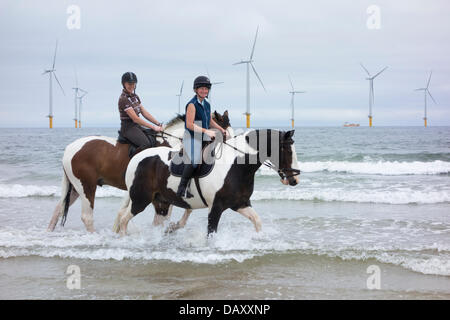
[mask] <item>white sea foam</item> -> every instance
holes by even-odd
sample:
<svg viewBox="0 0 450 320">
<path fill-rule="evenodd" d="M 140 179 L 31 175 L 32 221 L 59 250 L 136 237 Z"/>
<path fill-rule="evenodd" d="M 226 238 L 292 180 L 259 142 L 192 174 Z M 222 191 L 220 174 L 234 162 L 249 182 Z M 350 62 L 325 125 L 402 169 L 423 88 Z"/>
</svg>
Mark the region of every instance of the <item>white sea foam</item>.
<svg viewBox="0 0 450 320">
<path fill-rule="evenodd" d="M 254 191 L 251 200 L 285 200 L 328 201 L 354 202 L 363 203 L 407 204 L 424 204 L 443 203 L 450 202 L 450 191 L 420 191 L 408 189 L 396 190 L 356 190 L 334 189 L 326 188 L 308 189 L 296 188 L 296 189 L 277 191 Z"/>
<path fill-rule="evenodd" d="M 0 198 L 12 198 L 35 197 L 61 197 L 61 190 L 60 186 L 44 186 L 32 185 L 10 184 L 0 184 Z M 98 187 L 96 193 L 96 197 L 104 198 L 109 197 L 121 197 L 124 195 L 125 191 L 115 188 L 107 186 L 103 187 Z"/>
<path fill-rule="evenodd" d="M 301 171 L 310 173 L 315 172 L 323 172 L 321 171 L 331 172 L 357 174 L 388 175 L 431 175 L 446 174 L 450 173 L 450 162 L 437 160 L 430 162 L 421 162 L 417 161 L 411 162 L 389 161 L 365 162 L 332 161 L 303 162 L 299 161 L 299 166 Z M 276 175 L 278 174 L 274 171 L 264 166 L 259 170 L 259 174 L 264 175 Z"/>
<path fill-rule="evenodd" d="M 323 256 L 336 257 L 346 260 L 361 260 L 374 259 L 383 263 L 393 264 L 419 273 L 450 276 L 449 247 L 441 244 L 423 245 L 416 248 L 405 249 L 393 247 L 390 243 L 385 246 L 379 244 L 373 245 L 363 243 L 355 247 L 354 244 L 342 242 L 328 243 L 300 241 L 284 238 L 277 229 L 268 227 L 262 233 L 243 232 L 236 238 L 236 231 L 229 228 L 224 228 L 211 239 L 206 239 L 205 234 L 194 230 L 180 230 L 169 237 L 163 235 L 162 229 L 156 228 L 147 229 L 143 232 L 133 227 L 131 234 L 122 238 L 108 230 L 103 229 L 98 232 L 91 234 L 82 231 L 66 229 L 50 233 L 38 228 L 20 229 L 8 227 L 0 229 L 0 258 L 6 258 L 35 255 L 50 258 L 71 258 L 91 260 L 117 260 L 158 261 L 163 260 L 179 263 L 185 262 L 207 264 L 227 263 L 233 261 L 241 263 L 256 257 L 261 257 L 265 255 L 293 253 Z M 423 256 L 419 253 L 424 250 L 437 251 L 437 254 Z"/>
<path fill-rule="evenodd" d="M 386 189 L 382 190 L 361 189 L 349 190 L 342 188 L 323 186 L 317 186 L 312 184 L 305 187 L 297 188 L 287 188 L 280 190 L 254 190 L 251 200 L 279 200 L 330 201 L 369 203 L 404 204 L 416 203 L 417 204 L 424 204 L 443 203 L 450 202 L 450 191 L 446 190 L 415 190 L 411 188 Z M 61 195 L 60 187 L 56 186 L 21 185 L 17 184 L 10 185 L 0 184 L 0 198 L 48 197 L 55 197 L 59 198 Z M 101 198 L 105 198 L 116 197 L 120 198 L 124 196 L 125 191 L 112 187 L 106 186 L 97 188 L 96 197 Z"/>
</svg>

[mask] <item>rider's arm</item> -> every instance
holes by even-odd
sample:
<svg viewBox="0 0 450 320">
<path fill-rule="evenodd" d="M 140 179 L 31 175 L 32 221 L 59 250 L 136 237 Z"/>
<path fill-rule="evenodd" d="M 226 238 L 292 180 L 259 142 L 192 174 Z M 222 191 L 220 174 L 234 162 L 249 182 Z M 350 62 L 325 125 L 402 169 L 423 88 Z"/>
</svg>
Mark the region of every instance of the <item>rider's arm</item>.
<svg viewBox="0 0 450 320">
<path fill-rule="evenodd" d="M 194 123 L 196 110 L 194 104 L 190 103 L 187 108 L 186 113 L 186 127 L 191 130 L 195 132 L 202 132 L 208 134 L 208 136 L 214 135 L 214 133 L 207 129 L 197 125 Z"/>
<path fill-rule="evenodd" d="M 125 110 L 125 111 L 132 120 L 136 123 L 145 127 L 150 128 L 156 131 L 159 127 L 154 126 L 139 117 L 135 112 L 133 108 L 129 108 Z"/>
<path fill-rule="evenodd" d="M 140 106 L 141 112 L 144 118 L 160 127 L 161 123 L 156 120 L 141 104 Z"/>
<path fill-rule="evenodd" d="M 210 123 L 210 127 L 218 129 L 222 134 L 222 135 L 226 136 L 226 130 L 222 128 L 222 127 L 218 125 L 212 117 L 212 116 L 211 114 Z"/>
</svg>

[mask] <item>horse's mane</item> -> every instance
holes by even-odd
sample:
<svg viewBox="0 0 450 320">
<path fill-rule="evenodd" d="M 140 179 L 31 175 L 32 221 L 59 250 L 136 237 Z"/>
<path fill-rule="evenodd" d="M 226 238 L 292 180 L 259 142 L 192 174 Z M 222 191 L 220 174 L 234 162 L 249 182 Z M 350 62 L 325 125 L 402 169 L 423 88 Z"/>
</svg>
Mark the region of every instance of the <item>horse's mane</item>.
<svg viewBox="0 0 450 320">
<path fill-rule="evenodd" d="M 168 128 L 177 124 L 181 122 L 184 123 L 185 121 L 185 114 L 181 114 L 177 113 L 177 115 L 173 118 L 166 124 L 166 128 Z M 213 119 L 215 119 L 215 115 L 213 112 L 212 115 Z"/>
<path fill-rule="evenodd" d="M 173 118 L 166 124 L 166 128 L 168 128 L 177 124 L 181 122 L 184 123 L 185 119 L 185 114 L 178 114 Z"/>
</svg>

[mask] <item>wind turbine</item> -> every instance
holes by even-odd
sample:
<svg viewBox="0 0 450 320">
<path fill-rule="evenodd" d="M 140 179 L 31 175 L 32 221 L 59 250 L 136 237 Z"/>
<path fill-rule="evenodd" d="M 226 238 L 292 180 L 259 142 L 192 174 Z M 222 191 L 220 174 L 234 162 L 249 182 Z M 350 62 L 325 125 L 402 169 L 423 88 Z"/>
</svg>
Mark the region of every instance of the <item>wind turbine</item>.
<svg viewBox="0 0 450 320">
<path fill-rule="evenodd" d="M 44 71 L 42 74 L 43 75 L 48 73 L 49 75 L 49 113 L 47 117 L 49 118 L 49 128 L 51 129 L 53 126 L 53 107 L 52 86 L 52 75 L 54 76 L 56 80 L 64 95 L 65 95 L 65 93 L 56 75 L 55 63 L 56 59 L 56 55 L 57 51 L 58 41 L 56 41 L 56 44 L 54 56 L 52 68 Z"/>
<path fill-rule="evenodd" d="M 242 60 L 239 62 L 232 64 L 235 65 L 242 64 L 246 64 L 247 70 L 246 76 L 247 75 L 246 81 L 247 79 L 246 86 L 246 113 L 244 113 L 246 116 L 246 125 L 248 129 L 250 126 L 250 70 L 250 66 L 251 66 L 254 72 L 265 91 L 267 91 L 266 90 L 263 83 L 258 74 L 252 62 L 253 62 L 252 58 L 254 53 L 257 36 L 259 27 L 258 27 L 256 31 L 256 33 L 252 49 L 250 56 L 248 60 Z"/>
<path fill-rule="evenodd" d="M 290 82 L 292 90 L 293 91 L 289 92 L 291 95 L 291 116 L 292 128 L 294 128 L 294 98 L 295 94 L 300 93 L 305 93 L 305 91 L 295 91 L 291 78 L 289 77 Z"/>
<path fill-rule="evenodd" d="M 82 95 L 78 97 L 79 101 L 78 116 L 78 127 L 81 128 L 81 116 L 82 104 L 82 100 L 84 96 L 88 94 L 88 92 L 80 88 L 79 87 L 79 91 L 83 92 L 83 95 Z"/>
<path fill-rule="evenodd" d="M 367 69 L 360 63 L 361 67 L 365 70 L 369 77 L 365 79 L 370 81 L 369 82 L 369 126 L 372 127 L 372 109 L 374 102 L 374 91 L 373 80 L 380 74 L 388 68 L 387 66 L 383 69 L 373 76 L 371 76 L 371 75 Z"/>
<path fill-rule="evenodd" d="M 211 90 L 210 89 L 208 96 L 208 100 L 211 102 L 212 101 L 211 96 Z M 212 82 L 211 85 L 215 85 L 222 84 L 225 82 Z M 207 74 L 209 79 L 211 79 L 207 66 L 206 68 Z"/>
<path fill-rule="evenodd" d="M 427 93 L 428 93 L 435 104 L 437 104 L 430 92 L 428 88 L 429 88 L 431 78 L 432 74 L 432 70 L 430 73 L 430 75 L 427 84 L 428 85 L 424 88 L 419 88 L 414 91 L 424 91 L 424 126 L 427 127 Z"/>
<path fill-rule="evenodd" d="M 184 84 L 184 80 L 183 80 L 180 90 L 179 94 L 175 95 L 178 96 L 178 114 L 181 114 L 180 103 L 181 98 L 182 94 L 182 92 Z"/>
<path fill-rule="evenodd" d="M 75 128 L 79 127 L 78 126 L 78 121 L 77 114 L 78 116 L 77 105 L 78 93 L 80 89 L 78 86 L 78 82 L 76 69 L 75 68 L 76 86 L 73 88 L 71 88 L 75 91 L 74 94 L 74 103 L 75 107 L 74 114 L 74 119 L 72 120 L 75 120 Z"/>
</svg>

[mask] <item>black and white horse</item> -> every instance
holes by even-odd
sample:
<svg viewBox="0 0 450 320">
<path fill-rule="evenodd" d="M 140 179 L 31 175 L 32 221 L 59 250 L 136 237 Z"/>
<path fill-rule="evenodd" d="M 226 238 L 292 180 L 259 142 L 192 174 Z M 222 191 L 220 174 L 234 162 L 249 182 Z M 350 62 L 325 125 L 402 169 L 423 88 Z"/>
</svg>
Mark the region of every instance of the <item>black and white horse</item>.
<svg viewBox="0 0 450 320">
<path fill-rule="evenodd" d="M 167 147 L 158 147 L 145 150 L 133 157 L 128 166 L 125 179 L 128 192 L 116 219 L 114 230 L 125 236 L 128 223 L 132 218 L 144 210 L 152 202 L 158 214 L 167 215 L 171 205 L 187 209 L 183 219 L 184 223 L 192 209 L 209 208 L 207 233 L 216 232 L 222 212 L 229 208 L 243 215 L 252 221 L 257 232 L 261 229 L 261 220 L 251 205 L 250 198 L 253 192 L 255 173 L 267 160 L 268 165 L 277 171 L 283 184 L 293 186 L 299 184 L 299 176 L 298 163 L 293 139 L 294 131 L 281 131 L 269 129 L 261 130 L 252 130 L 223 142 L 218 142 L 214 147 L 216 156 L 214 166 L 209 174 L 198 179 L 198 187 L 191 182 L 191 193 L 195 196 L 187 199 L 177 197 L 176 192 L 181 178 L 170 174 L 170 163 L 174 149 Z"/>
</svg>

